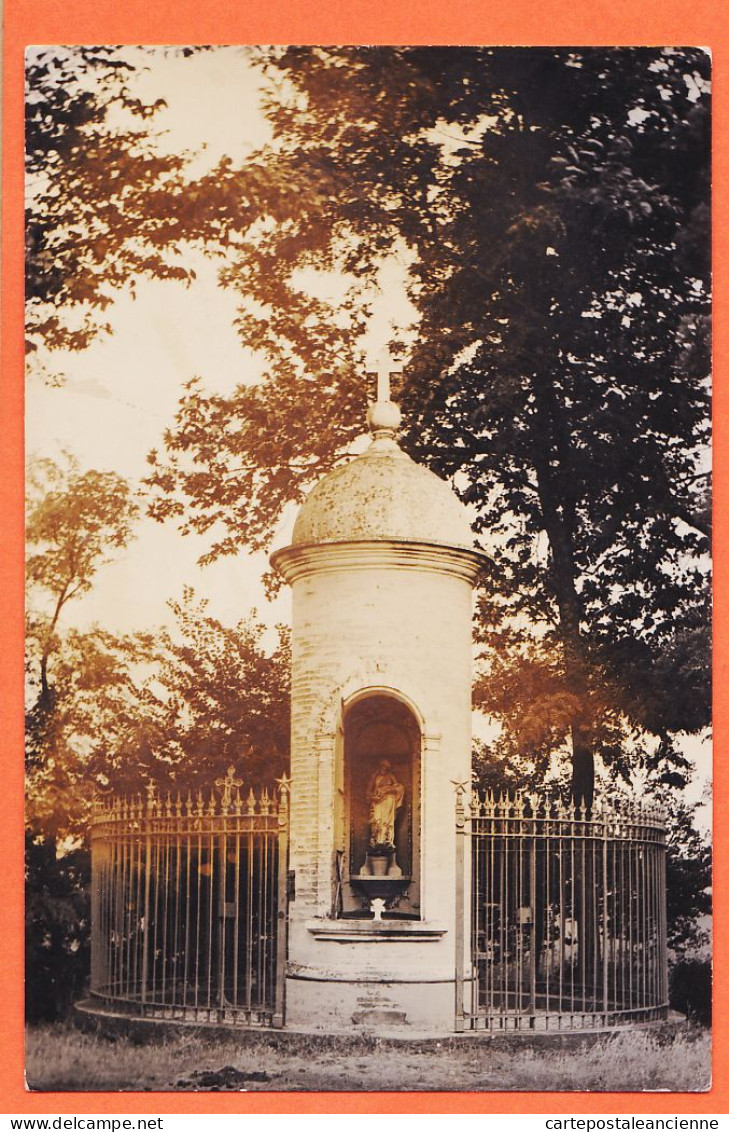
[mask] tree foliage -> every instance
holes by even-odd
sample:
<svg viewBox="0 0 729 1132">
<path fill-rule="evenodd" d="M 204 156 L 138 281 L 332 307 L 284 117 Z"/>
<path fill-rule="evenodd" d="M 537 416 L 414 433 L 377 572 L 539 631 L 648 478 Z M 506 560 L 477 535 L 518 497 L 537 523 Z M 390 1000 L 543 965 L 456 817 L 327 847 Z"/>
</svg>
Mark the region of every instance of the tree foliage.
<svg viewBox="0 0 729 1132">
<path fill-rule="evenodd" d="M 43 1020 L 54 1021 L 66 1016 L 83 991 L 89 965 L 89 899 L 90 865 L 88 852 L 80 848 L 60 855 L 55 839 L 26 832 L 26 1016 L 31 1023 Z"/>
<path fill-rule="evenodd" d="M 119 791 L 138 793 L 145 781 L 154 782 L 162 791 L 210 790 L 215 779 L 232 763 L 244 775 L 247 786 L 263 784 L 273 789 L 275 781 L 288 766 L 290 714 L 290 656 L 287 630 L 279 627 L 273 647 L 266 647 L 264 627 L 251 616 L 230 627 L 208 614 L 205 601 L 198 600 L 193 591 L 187 588 L 181 602 L 170 602 L 176 625 L 145 637 L 138 635 L 115 644 L 129 658 L 136 718 L 96 743 L 88 767 L 94 778 Z M 149 673 L 144 683 L 139 681 L 139 663 L 143 660 Z"/>
<path fill-rule="evenodd" d="M 48 458 L 34 461 L 28 475 L 29 504 L 26 525 L 26 540 L 30 548 L 26 561 L 28 581 L 32 587 L 39 587 L 51 597 L 56 620 L 65 604 L 73 598 L 87 593 L 99 568 L 110 561 L 113 552 L 126 546 L 132 536 L 132 524 L 137 512 L 129 485 L 118 473 L 90 470 L 82 473 L 75 458 L 67 454 L 61 464 Z"/>
<path fill-rule="evenodd" d="M 84 783 L 83 742 L 69 748 L 64 738 L 70 731 L 80 732 L 88 745 L 99 719 L 88 719 L 84 728 L 79 719 L 79 705 L 85 697 L 91 700 L 120 678 L 92 636 L 62 632 L 62 614 L 70 602 L 90 592 L 98 571 L 131 541 L 137 509 L 129 484 L 115 472 L 81 471 L 76 459 L 65 453 L 62 462 L 40 458 L 31 465 L 27 479 L 26 556 L 27 594 L 26 625 L 26 761 L 28 773 L 28 815 L 31 826 L 53 836 L 64 824 L 69 805 L 68 797 L 78 782 Z"/>
<path fill-rule="evenodd" d="M 251 618 L 230 629 L 208 615 L 190 590 L 173 607 L 177 628 L 120 636 L 96 626 L 84 632 L 60 624 L 65 604 L 89 591 L 101 566 L 129 540 L 135 508 L 128 485 L 113 473 L 82 472 L 70 458 L 63 467 L 49 460 L 36 463 L 30 478 L 27 660 L 28 682 L 26 810 L 26 1006 L 30 1021 L 62 1019 L 83 990 L 89 962 L 89 862 L 87 845 L 91 804 L 99 791 L 138 793 L 147 781 L 174 792 L 210 788 L 231 762 L 245 775 L 246 783 L 272 787 L 288 763 L 289 640 L 282 629 L 272 650 L 264 647 L 264 629 Z"/>
<path fill-rule="evenodd" d="M 52 662 L 53 709 L 45 714 L 43 732 L 29 728 L 32 750 L 27 787 L 27 819 L 32 829 L 57 837 L 87 838 L 91 803 L 97 793 L 138 794 L 151 781 L 162 791 L 206 790 L 206 794 L 231 762 L 243 773 L 247 786 L 263 784 L 271 788 L 288 764 L 289 694 L 289 655 L 287 634 L 281 629 L 272 648 L 265 647 L 263 627 L 251 618 L 229 628 L 207 614 L 204 605 L 188 590 L 183 601 L 172 605 L 177 620 L 173 628 L 119 636 L 97 626 L 85 632 L 70 630 L 59 636 Z"/>
<path fill-rule="evenodd" d="M 82 349 L 109 327 L 102 317 L 120 288 L 133 288 L 136 276 L 188 280 L 193 276 L 173 247 L 179 224 L 176 213 L 184 208 L 181 173 L 185 165 L 185 156 L 161 154 L 149 127 L 164 100 L 149 105 L 135 96 L 129 83 L 144 57 L 142 50 L 81 46 L 28 49 L 26 64 L 26 325 L 28 354 L 53 348 Z"/>
<path fill-rule="evenodd" d="M 137 639 L 120 638 L 97 627 L 84 632 L 71 629 L 58 634 L 48 677 L 52 690 L 52 704 L 42 715 L 35 705 L 26 730 L 28 761 L 26 788 L 26 819 L 31 829 L 61 840 L 69 836 L 86 841 L 91 803 L 102 782 L 91 770 L 96 751 L 122 748 L 135 767 L 139 765 L 138 748 L 150 719 L 155 717 L 155 698 L 149 695 L 144 680 L 145 665 L 151 657 L 151 638 Z M 28 644 L 31 661 L 38 644 L 30 636 Z"/>
<path fill-rule="evenodd" d="M 34 646 L 27 663 L 32 705 L 28 725 L 30 748 L 49 739 L 47 716 L 52 713 L 54 697 L 49 675 L 49 662 L 58 642 L 57 631 L 61 614 L 68 603 L 88 592 L 99 569 L 110 561 L 114 552 L 126 546 L 130 540 L 137 508 L 126 480 L 113 472 L 81 471 L 76 460 L 67 453 L 62 464 L 46 458 L 35 461 L 28 474 L 28 505 L 26 521 L 26 573 L 28 585 L 28 641 Z"/>
<path fill-rule="evenodd" d="M 509 713 L 536 742 L 572 741 L 576 797 L 591 798 L 594 750 L 606 749 L 605 722 L 614 713 L 661 735 L 705 726 L 709 709 L 706 653 L 708 605 L 704 558 L 709 539 L 705 470 L 701 463 L 708 430 L 708 57 L 700 50 L 622 49 L 290 48 L 264 52 L 263 62 L 272 83 L 268 108 L 276 143 L 237 165 L 229 159 L 196 186 L 208 218 L 219 217 L 233 196 L 242 203 L 222 281 L 240 294 L 239 328 L 245 343 L 267 356 L 267 379 L 225 397 L 189 386 L 162 456 L 152 453 L 153 514 L 202 532 L 225 527 L 210 556 L 266 543 L 279 512 L 341 454 L 362 425 L 362 339 L 382 264 L 394 249 L 406 265 L 416 334 L 392 334 L 408 357 L 401 397 L 408 421 L 405 448 L 452 481 L 476 514 L 475 526 L 492 556 L 479 615 L 489 681 L 506 665 L 512 686 Z M 541 673 L 542 728 L 529 695 L 530 668 Z M 323 296 L 335 275 L 346 285 L 329 299 Z"/>
<path fill-rule="evenodd" d="M 574 797 L 590 801 L 595 753 L 615 777 L 649 769 L 656 783 L 675 794 L 686 779 L 674 733 L 700 731 L 709 720 L 706 447 L 708 436 L 709 61 L 698 49 L 304 48 L 262 50 L 274 143 L 243 158 L 233 154 L 196 181 L 186 177 L 183 157 L 160 156 L 150 127 L 156 108 L 135 100 L 124 53 L 104 48 L 49 49 L 28 59 L 28 288 L 30 345 L 84 347 L 99 330 L 112 293 L 138 275 L 187 279 L 184 252 L 193 243 L 225 258 L 220 281 L 240 296 L 238 326 L 243 342 L 266 358 L 266 379 L 222 397 L 190 383 L 161 454 L 151 454 L 152 515 L 216 538 L 209 557 L 267 545 L 282 510 L 346 452 L 363 420 L 365 332 L 385 264 L 396 258 L 405 272 L 413 326 L 394 308 L 390 344 L 406 371 L 399 393 L 408 424 L 402 443 L 413 456 L 453 482 L 473 511 L 476 531 L 489 555 L 479 605 L 478 630 L 483 651 L 476 703 L 504 726 L 484 758 L 484 776 L 541 781 L 557 752 L 572 749 Z M 49 539 L 36 559 L 34 583 L 61 604 L 31 625 L 31 668 L 42 692 L 53 659 L 54 712 L 31 720 L 31 746 L 53 756 L 32 763 L 38 819 L 59 832 L 82 828 L 79 817 L 93 781 L 135 790 L 144 777 L 183 790 L 243 757 L 255 777 L 277 774 L 285 759 L 288 646 L 284 636 L 270 653 L 253 621 L 229 630 L 187 596 L 176 609 L 177 631 L 119 639 L 103 632 L 57 634 L 64 603 L 92 581 L 100 516 L 86 568 L 63 588 L 63 556 Z M 674 922 L 705 907 L 708 857 L 684 814 L 673 864 Z"/>
</svg>

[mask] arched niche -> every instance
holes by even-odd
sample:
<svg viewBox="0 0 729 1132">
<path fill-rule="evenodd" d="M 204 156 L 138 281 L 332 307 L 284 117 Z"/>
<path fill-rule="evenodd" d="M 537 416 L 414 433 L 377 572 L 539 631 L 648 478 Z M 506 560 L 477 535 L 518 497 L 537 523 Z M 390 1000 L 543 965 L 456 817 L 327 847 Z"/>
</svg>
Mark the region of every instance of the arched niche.
<svg viewBox="0 0 729 1132">
<path fill-rule="evenodd" d="M 343 718 L 342 767 L 343 813 L 340 916 L 370 916 L 371 896 L 386 900 L 383 915 L 387 918 L 420 918 L 420 857 L 422 729 L 415 711 L 395 694 L 377 689 L 353 698 L 345 708 Z M 392 842 L 385 866 L 387 875 L 382 883 L 375 882 L 376 830 L 382 828 L 372 820 L 388 812 L 387 801 L 373 808 L 373 794 L 384 785 L 391 790 Z"/>
</svg>

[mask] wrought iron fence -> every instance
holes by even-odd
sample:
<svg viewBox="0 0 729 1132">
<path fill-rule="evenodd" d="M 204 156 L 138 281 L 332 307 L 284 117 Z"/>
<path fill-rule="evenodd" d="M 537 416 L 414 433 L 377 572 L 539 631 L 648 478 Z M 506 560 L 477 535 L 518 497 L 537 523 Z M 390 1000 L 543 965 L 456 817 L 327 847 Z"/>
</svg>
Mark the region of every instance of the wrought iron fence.
<svg viewBox="0 0 729 1132">
<path fill-rule="evenodd" d="M 656 807 L 641 807 L 618 800 L 603 802 L 587 811 L 550 799 L 527 796 L 475 798 L 467 814 L 460 790 L 456 821 L 465 839 L 470 834 L 472 857 L 472 976 L 469 995 L 462 985 L 457 1010 L 457 1027 L 491 1030 L 568 1030 L 616 1026 L 662 1018 L 668 1011 L 664 814 Z"/>
<path fill-rule="evenodd" d="M 286 867 L 288 843 L 288 780 L 282 778 L 279 798 L 270 798 L 267 791 L 242 799 L 232 766 L 206 801 L 202 795 L 161 799 L 151 787 L 147 797 L 100 799 L 92 816 L 92 912 L 91 997 L 108 1007 L 141 1016 L 236 1025 L 283 1025 L 283 994 L 286 947 Z"/>
</svg>

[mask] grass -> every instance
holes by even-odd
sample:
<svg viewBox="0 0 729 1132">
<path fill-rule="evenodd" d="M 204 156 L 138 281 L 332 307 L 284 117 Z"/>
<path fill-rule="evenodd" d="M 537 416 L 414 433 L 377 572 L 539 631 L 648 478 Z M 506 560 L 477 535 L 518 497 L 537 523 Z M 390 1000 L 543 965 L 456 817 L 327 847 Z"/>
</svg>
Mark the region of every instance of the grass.
<svg viewBox="0 0 729 1132">
<path fill-rule="evenodd" d="M 630 1031 L 594 1039 L 553 1044 L 515 1039 L 396 1043 L 375 1038 L 334 1038 L 244 1033 L 216 1036 L 194 1031 L 182 1031 L 142 1042 L 129 1037 L 88 1034 L 63 1025 L 30 1027 L 26 1045 L 27 1087 L 42 1091 L 180 1091 L 184 1090 L 227 1091 L 519 1091 L 702 1091 L 710 1086 L 710 1036 L 706 1030 L 684 1026 L 672 1031 Z"/>
</svg>

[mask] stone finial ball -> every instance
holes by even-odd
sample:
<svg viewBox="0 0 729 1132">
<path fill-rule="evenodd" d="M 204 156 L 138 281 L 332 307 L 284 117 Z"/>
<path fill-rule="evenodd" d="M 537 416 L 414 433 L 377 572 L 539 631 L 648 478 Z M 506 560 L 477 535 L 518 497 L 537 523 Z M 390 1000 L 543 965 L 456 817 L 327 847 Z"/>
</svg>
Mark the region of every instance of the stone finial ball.
<svg viewBox="0 0 729 1132">
<path fill-rule="evenodd" d="M 377 401 L 369 406 L 367 417 L 368 426 L 371 432 L 386 431 L 394 433 L 399 429 L 402 419 L 402 415 L 398 405 L 391 401 Z"/>
</svg>

